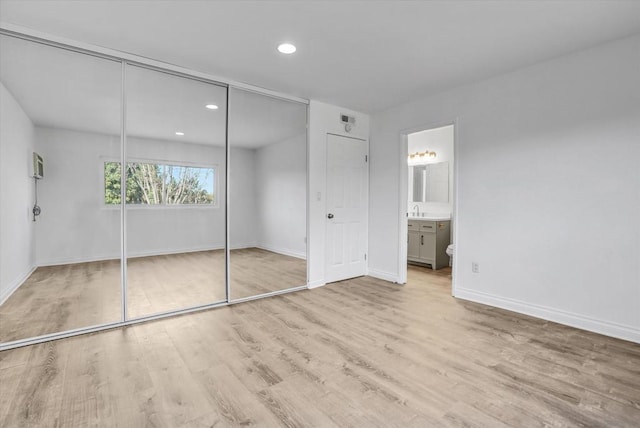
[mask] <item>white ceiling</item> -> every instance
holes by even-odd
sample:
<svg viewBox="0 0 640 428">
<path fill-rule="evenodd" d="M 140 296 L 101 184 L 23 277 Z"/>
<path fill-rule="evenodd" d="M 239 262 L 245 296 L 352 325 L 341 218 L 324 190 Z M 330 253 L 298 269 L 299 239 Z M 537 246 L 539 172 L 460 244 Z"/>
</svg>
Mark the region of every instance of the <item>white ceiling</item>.
<svg viewBox="0 0 640 428">
<path fill-rule="evenodd" d="M 515 1 L 177 1 L 100 1 L 0 0 L 0 20 L 48 33 L 144 56 L 294 95 L 323 101 L 366 112 L 374 112 L 454 87 L 526 66 L 530 64 L 640 32 L 640 1 Z M 299 49 L 295 55 L 285 57 L 275 51 L 276 44 L 286 40 L 295 43 Z"/>
</svg>

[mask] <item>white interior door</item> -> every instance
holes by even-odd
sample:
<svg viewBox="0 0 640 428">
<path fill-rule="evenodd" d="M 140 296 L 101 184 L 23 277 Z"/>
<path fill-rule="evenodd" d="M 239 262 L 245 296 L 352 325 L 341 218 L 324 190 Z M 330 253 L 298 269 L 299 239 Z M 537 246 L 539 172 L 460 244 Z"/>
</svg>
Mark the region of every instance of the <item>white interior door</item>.
<svg viewBox="0 0 640 428">
<path fill-rule="evenodd" d="M 368 181 L 367 142 L 363 140 L 327 134 L 327 189 L 326 282 L 332 282 L 364 275 L 366 271 L 367 220 L 368 216 L 367 193 Z"/>
</svg>

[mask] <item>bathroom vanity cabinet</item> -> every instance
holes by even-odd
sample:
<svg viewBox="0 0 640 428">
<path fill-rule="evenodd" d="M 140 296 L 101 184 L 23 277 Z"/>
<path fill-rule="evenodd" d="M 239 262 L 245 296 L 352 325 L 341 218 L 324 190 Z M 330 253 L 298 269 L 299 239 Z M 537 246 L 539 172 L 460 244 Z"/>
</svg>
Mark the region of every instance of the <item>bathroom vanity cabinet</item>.
<svg viewBox="0 0 640 428">
<path fill-rule="evenodd" d="M 436 220 L 425 220 L 409 219 L 408 224 L 408 262 L 430 265 L 434 270 L 449 266 L 449 257 L 446 253 L 446 249 L 450 242 L 450 220 L 434 221 Z"/>
</svg>

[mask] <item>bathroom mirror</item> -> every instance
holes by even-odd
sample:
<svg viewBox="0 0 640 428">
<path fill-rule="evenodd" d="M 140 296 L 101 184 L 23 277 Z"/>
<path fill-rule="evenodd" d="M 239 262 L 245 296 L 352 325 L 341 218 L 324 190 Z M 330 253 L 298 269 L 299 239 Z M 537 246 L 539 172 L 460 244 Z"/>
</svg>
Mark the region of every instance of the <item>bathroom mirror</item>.
<svg viewBox="0 0 640 428">
<path fill-rule="evenodd" d="M 268 294 L 307 285 L 306 241 L 307 223 L 307 140 L 306 136 L 307 110 L 306 104 L 281 99 L 235 88 L 229 88 L 229 179 L 228 222 L 229 244 L 229 294 L 232 301 Z"/>
<path fill-rule="evenodd" d="M 409 166 L 409 194 L 411 198 L 411 202 L 441 202 L 445 203 L 449 202 L 449 167 L 448 162 L 442 162 L 429 164 Z"/>
</svg>

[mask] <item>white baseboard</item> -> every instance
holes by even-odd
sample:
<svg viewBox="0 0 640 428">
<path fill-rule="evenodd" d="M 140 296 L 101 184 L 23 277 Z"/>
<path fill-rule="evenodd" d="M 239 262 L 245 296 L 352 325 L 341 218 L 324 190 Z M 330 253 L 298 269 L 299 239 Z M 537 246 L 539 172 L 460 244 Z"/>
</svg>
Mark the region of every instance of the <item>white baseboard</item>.
<svg viewBox="0 0 640 428">
<path fill-rule="evenodd" d="M 308 283 L 308 288 L 311 289 L 317 288 L 322 286 L 326 285 L 326 282 L 323 280 L 315 280 L 317 281 L 312 281 Z"/>
<path fill-rule="evenodd" d="M 68 265 L 78 263 L 100 262 L 106 260 L 115 260 L 120 258 L 120 253 L 115 254 L 101 254 L 89 257 L 75 257 L 44 260 L 39 262 L 37 266 L 49 266 Z M 201 251 L 224 250 L 224 246 L 204 246 L 200 247 L 193 247 L 167 251 L 165 250 L 156 250 L 132 252 L 127 254 L 127 258 L 162 256 L 169 254 L 193 253 Z M 231 250 L 242 250 L 248 248 L 259 248 L 276 253 L 282 254 L 300 259 L 306 260 L 306 255 L 284 249 L 261 246 L 254 242 L 235 244 L 231 246 Z"/>
<path fill-rule="evenodd" d="M 237 243 L 230 246 L 230 250 L 248 249 L 257 247 L 257 243 L 253 242 L 249 242 L 251 243 Z M 221 247 L 222 250 L 225 247 Z"/>
<path fill-rule="evenodd" d="M 547 320 L 585 330 L 638 343 L 640 343 L 640 329 L 632 326 L 624 325 L 597 319 L 553 308 L 528 303 L 512 299 L 505 298 L 472 290 L 457 287 L 455 293 L 455 297 L 504 309 Z"/>
<path fill-rule="evenodd" d="M 155 256 L 188 253 L 206 251 L 220 250 L 224 250 L 224 246 L 203 246 L 201 247 L 191 247 L 187 249 L 179 249 L 167 251 L 165 250 L 158 250 L 142 252 L 130 253 L 128 254 L 128 258 L 148 257 Z"/>
<path fill-rule="evenodd" d="M 395 283 L 399 283 L 399 278 L 397 274 L 370 268 L 368 268 L 367 273 L 367 275 L 376 278 Z"/>
<path fill-rule="evenodd" d="M 38 262 L 38 266 L 42 267 L 82 263 L 111 260 L 119 259 L 121 255 L 98 255 L 90 257 L 68 258 L 62 258 L 46 260 Z"/>
<path fill-rule="evenodd" d="M 37 266 L 49 266 L 73 264 L 110 260 L 115 260 L 120 258 L 120 253 L 116 254 L 105 254 L 88 257 L 68 258 L 52 259 L 39 262 Z M 146 257 L 175 254 L 205 251 L 219 250 L 223 250 L 225 246 L 202 246 L 200 247 L 191 247 L 187 249 L 161 250 L 154 250 L 138 252 L 130 252 L 127 257 L 131 258 Z M 231 250 L 255 248 L 260 248 L 269 251 L 301 259 L 306 260 L 306 255 L 284 249 L 280 249 L 261 246 L 254 242 L 248 243 L 238 243 L 231 246 Z"/>
<path fill-rule="evenodd" d="M 99 255 L 87 257 L 52 259 L 39 262 L 37 266 L 52 266 L 100 261 L 120 259 L 120 253 L 116 254 L 111 254 Z M 216 246 L 203 246 L 201 247 L 193 247 L 186 249 L 180 249 L 168 251 L 164 250 L 154 250 L 129 253 L 128 258 L 148 257 L 153 256 L 176 254 L 224 249 L 224 247 Z M 238 248 L 250 248 L 242 246 Z"/>
<path fill-rule="evenodd" d="M 12 294 L 30 277 L 32 273 L 36 270 L 37 266 L 31 266 L 26 273 L 20 276 L 10 283 L 8 288 L 0 296 L 0 306 L 5 303 Z"/>
<path fill-rule="evenodd" d="M 294 250 L 278 248 L 267 246 L 261 245 L 257 245 L 256 248 L 262 249 L 268 251 L 284 255 L 301 259 L 306 260 L 306 254 L 295 251 Z"/>
</svg>

